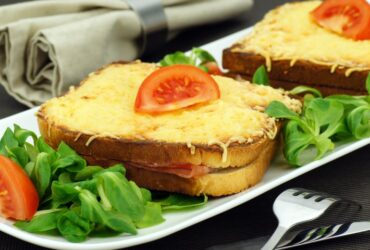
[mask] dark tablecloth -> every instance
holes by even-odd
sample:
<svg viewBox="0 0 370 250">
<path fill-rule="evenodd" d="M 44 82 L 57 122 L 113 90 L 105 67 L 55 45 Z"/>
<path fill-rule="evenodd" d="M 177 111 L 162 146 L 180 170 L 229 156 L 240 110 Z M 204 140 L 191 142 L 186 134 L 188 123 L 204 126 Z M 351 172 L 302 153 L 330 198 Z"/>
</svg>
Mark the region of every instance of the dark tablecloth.
<svg viewBox="0 0 370 250">
<path fill-rule="evenodd" d="M 272 211 L 272 204 L 278 194 L 288 188 L 299 187 L 323 191 L 356 201 L 363 205 L 362 210 L 356 214 L 351 216 L 345 212 L 334 218 L 337 223 L 355 219 L 370 220 L 370 145 L 363 148 L 323 166 L 274 189 L 238 207 L 162 239 L 129 249 L 165 249 L 188 250 L 206 249 L 218 245 L 218 250 L 225 249 L 241 249 L 234 245 L 230 248 L 227 244 L 245 241 L 242 245 L 254 245 L 258 247 L 264 243 L 265 238 L 272 233 L 277 223 Z M 256 0 L 255 6 L 252 11 L 232 20 L 218 24 L 201 27 L 184 32 L 164 47 L 153 53 L 144 57 L 143 60 L 156 61 L 165 54 L 177 50 L 187 50 L 194 46 L 198 46 L 252 25 L 257 21 L 270 9 L 286 1 L 282 0 Z M 370 249 L 370 233 L 364 233 L 349 237 L 300 248 L 302 249 Z M 6 94 L 2 87 L 0 87 L 0 118 L 25 110 L 25 106 L 19 104 Z M 42 248 L 24 242 L 0 232 L 0 250 L 38 249 Z M 323 224 L 334 221 L 330 216 L 318 222 Z M 14 2 L 9 0 L 1 0 L 0 5 Z"/>
</svg>

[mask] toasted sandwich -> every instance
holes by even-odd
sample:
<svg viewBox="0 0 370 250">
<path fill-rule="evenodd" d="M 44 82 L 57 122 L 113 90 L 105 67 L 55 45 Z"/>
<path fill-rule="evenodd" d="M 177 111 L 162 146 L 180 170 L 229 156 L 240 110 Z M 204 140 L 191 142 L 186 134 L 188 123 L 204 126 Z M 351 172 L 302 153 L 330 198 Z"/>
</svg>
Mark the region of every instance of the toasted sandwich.
<svg viewBox="0 0 370 250">
<path fill-rule="evenodd" d="M 306 1 L 285 4 L 269 12 L 254 28 L 250 34 L 224 51 L 223 56 L 223 67 L 230 71 L 232 77 L 240 76 L 249 80 L 257 68 L 262 65 L 267 66 L 272 86 L 291 89 L 299 85 L 306 85 L 317 88 L 326 95 L 343 93 L 356 95 L 367 94 L 364 83 L 370 71 L 370 57 L 366 56 L 370 54 L 370 40 L 353 40 L 326 29 L 317 24 L 313 19 L 311 13 L 323 2 L 319 1 Z"/>
<path fill-rule="evenodd" d="M 195 195 L 205 194 L 213 196 L 227 195 L 239 192 L 259 182 L 263 176 L 274 154 L 278 142 L 277 137 L 280 127 L 280 122 L 264 113 L 265 107 L 273 100 L 279 100 L 292 110 L 300 111 L 302 103 L 290 97 L 285 91 L 267 86 L 254 85 L 246 81 L 242 82 L 221 76 L 212 76 L 220 90 L 220 98 L 209 102 L 196 104 L 188 107 L 159 114 L 135 112 L 135 99 L 143 80 L 160 68 L 155 64 L 134 62 L 132 63 L 113 63 L 89 75 L 78 88 L 73 88 L 64 96 L 51 99 L 41 107 L 37 114 L 40 131 L 48 144 L 56 148 L 62 140 L 69 145 L 85 158 L 91 164 L 99 164 L 106 166 L 119 162 L 124 163 L 127 170 L 127 176 L 140 186 L 152 189 Z"/>
</svg>

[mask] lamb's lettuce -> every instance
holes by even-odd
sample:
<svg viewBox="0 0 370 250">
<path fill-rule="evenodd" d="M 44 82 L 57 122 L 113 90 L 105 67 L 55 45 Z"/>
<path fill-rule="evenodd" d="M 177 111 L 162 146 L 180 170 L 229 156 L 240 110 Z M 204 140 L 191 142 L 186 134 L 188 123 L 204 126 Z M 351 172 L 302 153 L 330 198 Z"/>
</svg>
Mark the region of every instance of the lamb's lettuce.
<svg viewBox="0 0 370 250">
<path fill-rule="evenodd" d="M 334 149 L 335 145 L 334 142 L 340 140 L 362 139 L 370 136 L 370 73 L 366 82 L 366 88 L 369 94 L 365 96 L 335 95 L 329 96 L 324 98 L 318 90 L 312 88 L 299 86 L 289 92 L 295 94 L 305 93 L 302 114 L 295 113 L 287 108 L 283 103 L 276 101 L 271 102 L 266 111 L 267 115 L 277 118 L 283 118 L 288 120 L 283 129 L 284 139 L 284 155 L 288 162 L 294 166 L 298 166 L 313 160 L 319 159 L 326 153 Z M 303 159 L 304 151 L 309 157 Z M 308 154 L 313 149 L 316 154 Z"/>
<path fill-rule="evenodd" d="M 269 78 L 267 72 L 267 71 L 264 65 L 261 65 L 255 72 L 253 75 L 252 79 L 252 83 L 260 85 L 269 85 Z"/>
<path fill-rule="evenodd" d="M 198 67 L 207 73 L 209 70 L 206 66 L 207 63 L 216 63 L 216 59 L 207 51 L 203 49 L 199 48 L 193 48 L 190 53 L 187 54 L 183 52 L 179 51 L 176 52 L 171 54 L 166 55 L 163 59 L 158 62 L 162 66 L 169 66 L 177 64 L 181 64 L 192 65 Z"/>
<path fill-rule="evenodd" d="M 169 204 L 163 205 L 158 201 L 154 202 L 150 190 L 138 187 L 134 182 L 130 181 L 125 177 L 126 171 L 123 165 L 119 164 L 106 168 L 98 166 L 89 166 L 85 160 L 66 144 L 62 142 L 56 150 L 49 146 L 42 137 L 37 137 L 33 132 L 14 125 L 14 130 L 7 128 L 0 140 L 0 154 L 7 156 L 19 164 L 29 176 L 38 191 L 40 202 L 39 210 L 31 221 L 17 221 L 15 226 L 29 232 L 36 233 L 53 234 L 58 233 L 71 242 L 80 242 L 86 240 L 89 235 L 111 236 L 120 233 L 137 234 L 137 228 L 149 227 L 164 222 L 162 210 L 168 209 Z M 172 206 L 176 206 L 177 209 L 186 209 L 192 206 L 200 206 L 205 204 L 206 198 L 204 202 L 184 196 L 174 195 L 175 199 L 171 201 Z"/>
</svg>

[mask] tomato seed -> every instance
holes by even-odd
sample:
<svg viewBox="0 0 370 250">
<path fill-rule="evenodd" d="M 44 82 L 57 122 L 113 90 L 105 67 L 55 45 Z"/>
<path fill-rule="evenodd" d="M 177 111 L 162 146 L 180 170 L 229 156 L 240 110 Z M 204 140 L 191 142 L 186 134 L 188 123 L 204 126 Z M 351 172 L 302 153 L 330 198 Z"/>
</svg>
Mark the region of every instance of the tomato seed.
<svg viewBox="0 0 370 250">
<path fill-rule="evenodd" d="M 8 195 L 8 191 L 6 190 L 4 190 L 0 192 L 0 196 L 7 196 Z"/>
<path fill-rule="evenodd" d="M 165 99 L 161 97 L 157 97 L 155 98 L 159 104 L 164 104 L 165 103 Z"/>
</svg>

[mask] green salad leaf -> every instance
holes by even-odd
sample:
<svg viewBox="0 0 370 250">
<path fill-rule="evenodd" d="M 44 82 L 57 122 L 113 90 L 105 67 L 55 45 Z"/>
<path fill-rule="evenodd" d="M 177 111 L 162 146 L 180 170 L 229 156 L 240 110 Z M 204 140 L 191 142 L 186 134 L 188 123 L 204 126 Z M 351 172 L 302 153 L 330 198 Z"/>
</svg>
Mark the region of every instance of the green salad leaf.
<svg viewBox="0 0 370 250">
<path fill-rule="evenodd" d="M 162 208 L 160 204 L 157 204 L 152 202 L 148 202 L 145 207 L 145 211 L 143 217 L 139 220 L 141 221 L 136 222 L 136 226 L 139 228 L 143 228 L 151 226 L 162 223 L 164 220 L 164 219 L 161 214 Z"/>
<path fill-rule="evenodd" d="M 303 94 L 303 93 L 310 94 L 314 97 L 322 97 L 322 95 L 320 91 L 314 88 L 306 86 L 298 86 L 289 91 L 292 95 L 296 95 Z"/>
<path fill-rule="evenodd" d="M 182 64 L 197 65 L 193 56 L 188 56 L 184 53 L 180 51 L 177 51 L 177 52 L 167 55 L 159 62 L 161 66 L 168 66 L 178 64 Z"/>
<path fill-rule="evenodd" d="M 47 153 L 43 152 L 42 152 L 40 153 L 39 153 L 36 159 L 32 174 L 31 175 L 32 180 L 35 185 L 38 192 L 40 198 L 42 198 L 50 185 L 51 179 L 51 166 L 49 162 L 49 157 Z"/>
<path fill-rule="evenodd" d="M 202 206 L 207 203 L 208 199 L 207 195 L 203 195 L 198 197 L 194 197 L 178 194 L 168 194 L 170 195 L 166 195 L 160 199 L 154 201 L 157 203 L 161 205 L 163 210 L 180 210 L 193 208 L 197 207 Z"/>
<path fill-rule="evenodd" d="M 269 85 L 269 78 L 267 72 L 267 71 L 264 65 L 261 65 L 255 72 L 253 75 L 252 79 L 252 83 L 254 83 L 260 85 Z"/>
<path fill-rule="evenodd" d="M 276 118 L 284 118 L 290 120 L 285 127 L 283 131 L 285 140 L 284 154 L 287 160 L 293 165 L 299 165 L 303 164 L 299 160 L 300 154 L 310 145 L 314 145 L 318 151 L 314 159 L 319 159 L 327 152 L 334 148 L 334 144 L 330 138 L 333 134 L 342 129 L 343 117 L 344 110 L 343 105 L 338 102 L 324 99 L 322 98 L 316 98 L 305 104 L 302 117 L 290 110 L 281 102 L 275 101 L 270 104 L 266 110 L 267 114 Z"/>
<path fill-rule="evenodd" d="M 16 161 L 27 173 L 38 191 L 40 201 L 39 210 L 31 221 L 18 221 L 13 225 L 30 233 L 59 234 L 69 241 L 74 242 L 80 242 L 86 240 L 90 235 L 111 236 L 120 233 L 137 234 L 137 229 L 152 226 L 164 222 L 162 211 L 168 209 L 168 204 L 164 205 L 153 201 L 150 190 L 138 187 L 134 182 L 130 181 L 125 177 L 126 171 L 122 164 L 117 164 L 107 168 L 99 166 L 88 166 L 85 160 L 66 144 L 62 142 L 55 150 L 46 143 L 42 137 L 37 137 L 33 132 L 14 125 L 14 130 L 7 128 L 0 140 L 0 153 Z M 171 204 L 179 209 L 203 205 L 205 201 L 200 204 L 197 200 L 192 200 L 185 196 L 178 196 Z M 204 60 L 208 60 L 208 55 L 196 50 Z"/>
<path fill-rule="evenodd" d="M 204 64 L 208 62 L 216 62 L 215 58 L 207 51 L 203 49 L 199 48 L 193 48 L 192 51 L 193 55 L 194 53 L 194 58 L 195 58 L 199 59 L 200 63 L 200 64 Z"/>
<path fill-rule="evenodd" d="M 76 209 L 69 210 L 59 216 L 57 222 L 57 228 L 60 234 L 67 240 L 71 242 L 75 242 L 76 243 L 84 241 L 87 239 L 87 235 L 92 231 L 93 227 L 92 223 L 87 219 L 82 218 L 76 210 L 80 210 L 78 208 L 74 208 Z"/>
<path fill-rule="evenodd" d="M 103 204 L 108 208 L 112 208 L 115 210 L 128 215 L 132 218 L 133 221 L 139 221 L 143 217 L 145 209 L 145 205 L 143 201 L 139 196 L 136 191 L 126 178 L 122 174 L 118 173 L 110 172 L 105 172 L 101 174 L 97 174 L 97 186 L 100 197 L 102 197 Z M 126 201 L 122 203 L 122 197 Z M 141 193 L 140 189 L 138 193 Z"/>
<path fill-rule="evenodd" d="M 60 209 L 55 209 L 45 210 L 36 214 L 31 221 L 17 221 L 14 225 L 19 228 L 21 228 L 26 231 L 28 232 L 35 233 L 42 233 L 51 231 L 57 229 L 57 223 L 60 216 L 66 212 L 67 212 L 67 208 L 64 208 Z"/>
<path fill-rule="evenodd" d="M 364 106 L 359 106 L 355 108 L 350 112 L 346 118 L 346 123 L 354 138 L 359 139 L 370 137 L 370 105 L 362 105 Z"/>
<path fill-rule="evenodd" d="M 179 51 L 176 52 L 171 54 L 166 55 L 159 63 L 162 66 L 169 66 L 173 65 L 178 64 L 192 65 L 198 67 L 204 71 L 209 73 L 209 69 L 206 64 L 209 63 L 216 63 L 216 61 L 214 57 L 207 51 L 203 49 L 199 48 L 193 48 L 190 53 L 187 54 L 183 52 Z"/>
<path fill-rule="evenodd" d="M 334 142 L 340 140 L 356 140 L 370 137 L 370 73 L 366 83 L 369 96 L 334 95 L 323 98 L 319 91 L 309 87 L 299 86 L 289 92 L 293 94 L 300 94 L 305 93 L 302 113 L 298 114 L 288 109 L 283 103 L 276 101 L 270 103 L 265 112 L 271 117 L 287 119 L 288 121 L 283 128 L 284 142 L 284 156 L 291 165 L 299 166 L 313 160 L 322 158 L 324 154 L 334 149 L 335 145 Z"/>
</svg>

